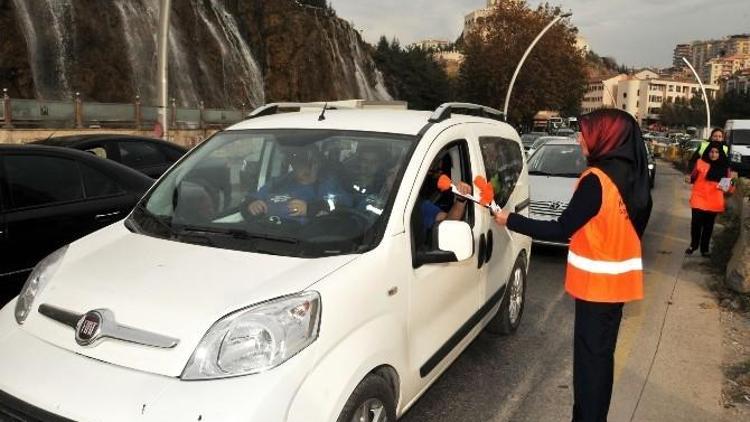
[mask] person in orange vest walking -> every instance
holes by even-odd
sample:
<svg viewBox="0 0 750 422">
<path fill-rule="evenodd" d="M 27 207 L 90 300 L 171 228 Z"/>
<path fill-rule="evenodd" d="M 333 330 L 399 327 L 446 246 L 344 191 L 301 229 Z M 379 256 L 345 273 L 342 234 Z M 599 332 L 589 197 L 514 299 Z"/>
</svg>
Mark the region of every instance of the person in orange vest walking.
<svg viewBox="0 0 750 422">
<path fill-rule="evenodd" d="M 705 257 L 709 256 L 709 246 L 715 222 L 716 216 L 725 211 L 725 201 L 724 194 L 734 192 L 734 180 L 730 179 L 731 173 L 729 160 L 727 156 L 722 142 L 711 141 L 705 149 L 700 159 L 697 161 L 690 177 L 690 181 L 693 185 L 690 203 L 692 211 L 691 230 L 691 246 L 684 251 L 688 256 L 700 247 L 701 254 Z"/>
<path fill-rule="evenodd" d="M 598 422 L 607 420 L 613 385 L 614 371 L 614 355 L 624 303 L 643 299 L 643 269 L 640 239 L 647 225 L 652 207 L 647 166 L 647 152 L 638 124 L 630 114 L 614 109 L 601 109 L 580 117 L 579 141 L 589 166 L 581 175 L 575 192 L 568 206 L 557 221 L 540 221 L 504 211 L 494 214 L 496 223 L 516 232 L 541 240 L 570 241 L 565 284 L 565 289 L 575 300 L 574 349 L 573 377 L 574 391 L 573 422 Z"/>
</svg>

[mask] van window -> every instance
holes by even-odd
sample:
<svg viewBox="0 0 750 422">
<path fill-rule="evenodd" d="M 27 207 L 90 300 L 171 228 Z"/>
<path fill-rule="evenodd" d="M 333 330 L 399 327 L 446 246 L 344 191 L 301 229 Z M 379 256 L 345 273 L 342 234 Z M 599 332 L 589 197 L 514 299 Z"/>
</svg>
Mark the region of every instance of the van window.
<svg viewBox="0 0 750 422">
<path fill-rule="evenodd" d="M 411 229 L 416 249 L 425 250 L 433 250 L 438 247 L 434 243 L 434 230 L 440 221 L 447 219 L 463 220 L 473 226 L 474 218 L 474 207 L 471 202 L 467 202 L 463 205 L 458 205 L 452 192 L 440 192 L 437 187 L 438 178 L 442 175 L 448 175 L 455 185 L 462 181 L 473 186 L 468 147 L 466 140 L 461 140 L 449 144 L 433 157 L 427 175 L 421 185 L 418 196 L 411 215 Z M 452 216 L 453 213 L 459 211 L 460 207 L 464 207 L 462 215 Z"/>
<path fill-rule="evenodd" d="M 487 180 L 492 184 L 495 192 L 495 201 L 500 207 L 505 207 L 517 183 L 523 169 L 524 161 L 519 145 L 514 141 L 502 138 L 494 137 L 480 137 L 479 142 L 482 155 L 485 167 Z"/>
<path fill-rule="evenodd" d="M 735 129 L 730 131 L 729 140 L 730 145 L 750 145 L 750 129 Z"/>
</svg>

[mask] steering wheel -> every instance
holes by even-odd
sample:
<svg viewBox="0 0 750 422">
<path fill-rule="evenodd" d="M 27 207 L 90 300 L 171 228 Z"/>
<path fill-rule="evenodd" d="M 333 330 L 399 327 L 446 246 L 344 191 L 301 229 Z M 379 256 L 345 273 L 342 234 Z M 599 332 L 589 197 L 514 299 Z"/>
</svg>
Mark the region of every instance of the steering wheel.
<svg viewBox="0 0 750 422">
<path fill-rule="evenodd" d="M 362 234 L 369 228 L 372 222 L 372 216 L 361 210 L 354 208 L 343 208 L 337 208 L 330 213 L 316 216 L 311 218 L 309 222 L 300 229 L 300 236 L 306 240 L 316 242 L 329 242 L 347 240 Z"/>
<path fill-rule="evenodd" d="M 253 215 L 248 211 L 249 200 L 245 200 L 240 205 L 239 211 L 244 221 L 250 226 L 261 227 L 265 229 L 276 229 L 283 227 L 286 229 L 296 229 L 303 224 L 297 220 L 284 216 L 279 216 L 264 214 Z"/>
</svg>

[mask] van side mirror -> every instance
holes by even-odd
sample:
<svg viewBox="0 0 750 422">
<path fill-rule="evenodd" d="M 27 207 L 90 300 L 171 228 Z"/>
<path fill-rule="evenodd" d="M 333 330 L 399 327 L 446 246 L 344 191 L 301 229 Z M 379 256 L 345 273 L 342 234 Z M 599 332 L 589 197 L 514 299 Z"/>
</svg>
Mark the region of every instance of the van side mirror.
<svg viewBox="0 0 750 422">
<path fill-rule="evenodd" d="M 471 229 L 468 223 L 461 221 L 442 221 L 438 227 L 438 237 L 437 241 L 439 250 L 452 253 L 455 257 L 455 260 L 459 262 L 469 259 L 473 254 L 474 241 Z"/>
<path fill-rule="evenodd" d="M 420 267 L 425 264 L 447 263 L 464 261 L 468 259 L 473 255 L 474 241 L 472 231 L 468 223 L 460 221 L 443 221 L 433 230 L 433 248 L 428 250 L 419 249 L 415 251 L 412 264 L 415 269 Z"/>
</svg>

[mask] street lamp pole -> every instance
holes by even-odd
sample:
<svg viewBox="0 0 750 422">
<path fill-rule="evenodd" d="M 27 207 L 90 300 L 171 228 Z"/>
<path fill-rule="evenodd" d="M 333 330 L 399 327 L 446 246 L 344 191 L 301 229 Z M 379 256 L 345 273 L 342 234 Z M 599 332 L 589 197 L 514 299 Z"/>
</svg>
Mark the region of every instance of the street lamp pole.
<svg viewBox="0 0 750 422">
<path fill-rule="evenodd" d="M 160 0 L 159 26 L 158 39 L 158 74 L 159 100 L 158 113 L 163 132 L 162 136 L 163 140 L 168 138 L 168 115 L 167 111 L 168 93 L 168 41 L 169 27 L 171 4 L 171 0 Z"/>
<path fill-rule="evenodd" d="M 506 96 L 503 112 L 506 120 L 507 120 L 509 103 L 512 91 L 517 77 L 525 61 L 530 53 L 538 42 L 552 26 L 562 19 L 572 16 L 572 13 L 566 13 L 561 15 L 556 16 L 537 36 L 529 46 L 522 57 L 517 66 L 511 80 Z"/>
<path fill-rule="evenodd" d="M 707 119 L 706 128 L 707 132 L 711 127 L 711 116 L 709 102 L 705 87 L 701 79 L 691 63 L 684 57 L 681 58 L 687 65 L 693 73 L 697 80 L 699 84 L 702 91 L 703 97 L 705 102 Z"/>
</svg>

